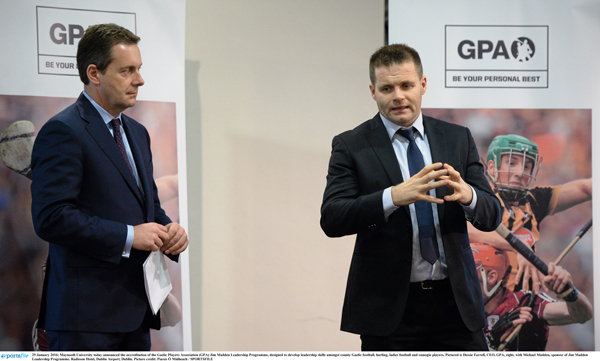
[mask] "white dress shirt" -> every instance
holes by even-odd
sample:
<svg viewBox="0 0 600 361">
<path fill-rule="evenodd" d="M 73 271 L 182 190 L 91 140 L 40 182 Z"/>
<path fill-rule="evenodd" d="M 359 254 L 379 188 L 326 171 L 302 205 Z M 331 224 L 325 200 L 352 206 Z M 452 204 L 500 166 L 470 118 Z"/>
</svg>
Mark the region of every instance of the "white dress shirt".
<svg viewBox="0 0 600 361">
<path fill-rule="evenodd" d="M 436 238 L 440 254 L 439 259 L 432 265 L 427 261 L 422 258 L 420 250 L 419 231 L 414 202 L 409 207 L 413 232 L 413 243 L 411 275 L 410 282 L 418 282 L 429 279 L 438 280 L 448 277 L 447 264 L 441 235 L 440 226 L 436 203 L 431 203 L 433 214 Z M 380 114 L 391 141 L 395 153 L 399 163 L 403 179 L 406 180 L 410 178 L 410 174 L 407 157 L 407 150 L 409 142 L 406 138 L 397 133 L 398 129 L 404 128 L 388 120 Z M 411 126 L 415 129 L 415 142 L 423 156 L 424 163 L 426 166 L 433 163 L 428 139 L 424 129 L 422 112 Z M 395 211 L 399 208 L 392 203 L 391 186 L 383 191 L 383 206 L 386 219 Z M 477 199 L 475 191 L 473 189 L 473 200 L 469 206 L 463 206 L 466 212 L 472 215 L 474 211 Z M 436 189 L 432 189 L 428 193 L 435 198 L 436 195 Z"/>
</svg>

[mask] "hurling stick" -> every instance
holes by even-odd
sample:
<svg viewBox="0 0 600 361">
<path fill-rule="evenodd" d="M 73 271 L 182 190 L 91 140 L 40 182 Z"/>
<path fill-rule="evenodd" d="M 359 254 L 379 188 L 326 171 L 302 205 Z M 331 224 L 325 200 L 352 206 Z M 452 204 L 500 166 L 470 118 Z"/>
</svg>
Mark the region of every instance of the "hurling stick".
<svg viewBox="0 0 600 361">
<path fill-rule="evenodd" d="M 554 262 L 557 265 L 581 238 L 589 229 L 592 225 L 592 219 L 590 219 L 582 228 L 577 234 L 576 236 Z M 523 325 L 522 324 L 517 326 L 501 344 L 498 348 L 498 351 L 503 351 L 507 344 L 511 342 L 519 333 Z M 525 249 L 529 250 L 526 246 Z M 498 233 L 503 234 L 498 231 Z M 505 239 L 507 238 L 503 236 Z"/>
<path fill-rule="evenodd" d="M 592 225 L 592 223 L 593 219 L 590 219 L 577 234 L 576 236 L 571 242 L 559 256 L 556 260 L 554 264 L 558 264 L 580 239 L 589 229 Z"/>
<path fill-rule="evenodd" d="M 512 233 L 507 227 L 502 224 L 497 227 L 496 232 L 502 236 L 512 247 L 532 264 L 541 272 L 545 275 L 548 275 L 548 266 L 529 248 Z"/>
</svg>

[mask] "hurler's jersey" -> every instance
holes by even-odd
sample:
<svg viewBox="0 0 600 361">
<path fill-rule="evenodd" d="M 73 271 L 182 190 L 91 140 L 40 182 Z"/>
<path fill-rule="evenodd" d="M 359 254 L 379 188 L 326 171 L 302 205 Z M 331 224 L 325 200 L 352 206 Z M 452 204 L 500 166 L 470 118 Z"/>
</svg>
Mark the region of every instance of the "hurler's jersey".
<svg viewBox="0 0 600 361">
<path fill-rule="evenodd" d="M 487 337 L 492 328 L 502 315 L 511 311 L 518 307 L 527 306 L 532 308 L 532 312 L 533 320 L 524 324 L 517 337 L 506 346 L 505 350 L 510 351 L 540 351 L 545 350 L 548 339 L 549 331 L 549 324 L 542 318 L 546 304 L 557 301 L 542 291 L 537 297 L 533 292 L 522 290 L 515 292 L 506 289 L 501 304 L 493 311 L 486 315 L 487 326 L 484 330 Z"/>
<path fill-rule="evenodd" d="M 520 201 L 518 205 L 514 206 L 507 206 L 502 199 L 499 194 L 495 194 L 500 200 L 503 210 L 502 224 L 514 233 L 518 238 L 527 243 L 536 251 L 536 245 L 540 238 L 539 224 L 547 216 L 553 214 L 556 206 L 562 185 L 550 187 L 535 187 L 530 190 L 524 200 Z M 507 289 L 514 290 L 514 281 L 517 271 L 518 266 L 516 253 L 512 252 L 508 252 L 512 271 L 508 281 Z"/>
</svg>

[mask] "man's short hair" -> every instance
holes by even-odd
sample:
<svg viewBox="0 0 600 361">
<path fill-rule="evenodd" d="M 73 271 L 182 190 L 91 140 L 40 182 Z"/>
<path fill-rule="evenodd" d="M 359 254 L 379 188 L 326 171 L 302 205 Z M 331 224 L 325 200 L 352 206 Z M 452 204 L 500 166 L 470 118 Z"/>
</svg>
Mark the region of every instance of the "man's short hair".
<svg viewBox="0 0 600 361">
<path fill-rule="evenodd" d="M 86 29 L 78 44 L 77 55 L 77 65 L 81 81 L 86 85 L 90 83 L 86 72 L 90 64 L 94 64 L 102 74 L 113 60 L 113 46 L 121 43 L 128 44 L 137 44 L 140 38 L 129 30 L 116 24 L 98 24 L 90 26 Z"/>
<path fill-rule="evenodd" d="M 375 85 L 376 80 L 375 69 L 383 66 L 387 67 L 412 61 L 415 66 L 415 70 L 421 79 L 423 75 L 423 69 L 420 57 L 416 50 L 404 44 L 390 44 L 380 48 L 371 56 L 369 66 L 370 79 L 372 84 Z"/>
</svg>

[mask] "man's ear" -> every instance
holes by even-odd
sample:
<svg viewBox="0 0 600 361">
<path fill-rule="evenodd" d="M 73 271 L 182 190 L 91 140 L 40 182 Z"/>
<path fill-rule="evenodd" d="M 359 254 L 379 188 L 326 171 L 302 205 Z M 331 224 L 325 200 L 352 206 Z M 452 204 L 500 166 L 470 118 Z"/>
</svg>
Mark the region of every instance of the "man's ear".
<svg viewBox="0 0 600 361">
<path fill-rule="evenodd" d="M 100 72 L 95 64 L 90 64 L 87 69 L 87 75 L 90 82 L 91 83 L 95 85 L 99 85 L 100 83 L 100 78 L 101 72 Z"/>
<path fill-rule="evenodd" d="M 487 168 L 489 175 L 493 177 L 497 176 L 495 174 L 494 160 L 490 159 L 487 163 Z"/>
<path fill-rule="evenodd" d="M 498 279 L 498 272 L 495 270 L 489 270 L 487 273 L 486 278 L 487 276 L 487 283 L 490 288 L 496 285 L 499 280 Z"/>
<path fill-rule="evenodd" d="M 375 86 L 373 84 L 369 84 L 370 93 L 373 99 L 375 99 Z"/>
</svg>

